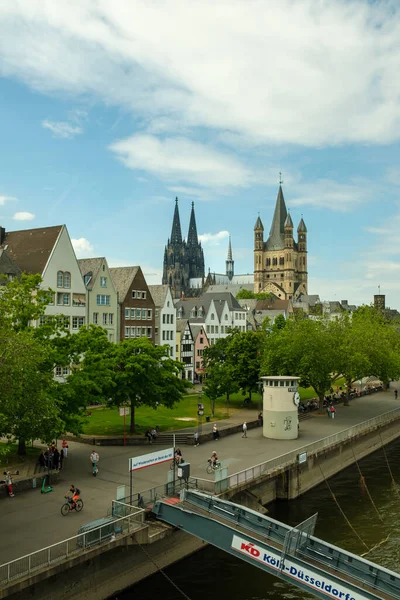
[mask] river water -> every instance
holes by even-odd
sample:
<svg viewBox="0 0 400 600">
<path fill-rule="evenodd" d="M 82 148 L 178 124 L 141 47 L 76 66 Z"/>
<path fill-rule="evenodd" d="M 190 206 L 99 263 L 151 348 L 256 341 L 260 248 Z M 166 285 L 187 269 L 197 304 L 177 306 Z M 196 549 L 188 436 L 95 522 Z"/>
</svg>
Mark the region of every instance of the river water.
<svg viewBox="0 0 400 600">
<path fill-rule="evenodd" d="M 375 505 L 375 509 L 361 480 L 356 464 L 329 480 L 329 484 L 341 507 L 357 533 L 370 549 L 390 534 L 389 540 L 368 554 L 366 558 L 395 571 L 400 571 L 400 439 L 385 448 L 389 464 L 396 484 L 393 484 L 383 449 L 358 462 L 361 472 Z M 210 546 L 205 549 L 166 569 L 166 574 L 192 600 L 216 599 L 243 600 L 301 600 L 315 597 L 295 587 L 289 585 L 229 554 Z M 315 535 L 356 554 L 364 553 L 366 549 L 348 525 L 338 509 L 326 484 L 322 484 L 294 502 L 275 502 L 268 507 L 270 516 L 293 526 L 318 512 Z M 118 595 L 118 600 L 153 600 L 157 597 L 167 600 L 178 600 L 183 597 L 171 583 L 158 573 Z M 383 519 L 383 524 L 379 518 L 376 508 Z"/>
</svg>

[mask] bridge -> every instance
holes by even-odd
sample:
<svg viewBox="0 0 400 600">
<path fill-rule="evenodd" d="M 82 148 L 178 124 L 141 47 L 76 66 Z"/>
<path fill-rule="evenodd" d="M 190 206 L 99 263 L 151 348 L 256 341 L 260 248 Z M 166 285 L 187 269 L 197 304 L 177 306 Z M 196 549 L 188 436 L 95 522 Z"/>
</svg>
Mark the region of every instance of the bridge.
<svg viewBox="0 0 400 600">
<path fill-rule="evenodd" d="M 193 490 L 182 490 L 179 498 L 171 497 L 157 500 L 152 509 L 158 519 L 187 532 L 271 574 L 312 594 L 318 598 L 331 598 L 346 600 L 391 600 L 400 599 L 400 578 L 398 574 L 317 538 L 313 536 L 317 515 L 313 516 L 294 528 L 254 511 L 228 501 Z"/>
</svg>

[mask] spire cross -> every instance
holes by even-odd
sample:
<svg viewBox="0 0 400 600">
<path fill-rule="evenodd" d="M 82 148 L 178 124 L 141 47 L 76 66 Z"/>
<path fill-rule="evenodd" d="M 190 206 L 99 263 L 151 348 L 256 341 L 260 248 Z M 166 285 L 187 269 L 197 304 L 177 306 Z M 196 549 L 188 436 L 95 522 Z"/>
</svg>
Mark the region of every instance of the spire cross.
<svg viewBox="0 0 400 600">
<path fill-rule="evenodd" d="M 380 285 L 378 285 L 378 291 L 380 295 Z"/>
<path fill-rule="evenodd" d="M 282 175 L 280 171 L 279 174 L 279 185 L 282 185 L 283 181 L 282 179 Z"/>
</svg>

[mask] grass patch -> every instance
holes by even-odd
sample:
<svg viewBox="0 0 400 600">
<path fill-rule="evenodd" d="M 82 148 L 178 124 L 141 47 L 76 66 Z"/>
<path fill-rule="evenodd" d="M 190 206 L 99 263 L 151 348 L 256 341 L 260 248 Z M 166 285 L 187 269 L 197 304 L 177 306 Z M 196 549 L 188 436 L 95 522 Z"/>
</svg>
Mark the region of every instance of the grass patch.
<svg viewBox="0 0 400 600">
<path fill-rule="evenodd" d="M 156 409 L 145 406 L 136 409 L 135 416 L 137 433 L 144 433 L 147 429 L 158 426 L 161 431 L 174 430 L 197 426 L 198 422 L 197 409 L 198 402 L 204 403 L 204 410 L 203 423 L 206 416 L 211 415 L 211 406 L 209 398 L 203 393 L 201 397 L 197 394 L 191 394 L 184 397 L 181 402 L 177 404 L 171 409 L 161 406 Z M 119 416 L 119 412 L 117 408 L 96 407 L 91 409 L 91 416 L 86 419 L 83 428 L 83 433 L 87 435 L 115 435 L 122 436 L 124 432 L 123 417 Z M 215 421 L 227 418 L 243 407 L 244 396 L 239 393 L 232 396 L 228 407 L 225 399 L 221 398 L 216 401 L 214 417 Z M 253 394 L 251 408 L 256 412 L 259 406 L 259 394 Z M 127 432 L 129 428 L 129 417 L 127 417 Z"/>
</svg>

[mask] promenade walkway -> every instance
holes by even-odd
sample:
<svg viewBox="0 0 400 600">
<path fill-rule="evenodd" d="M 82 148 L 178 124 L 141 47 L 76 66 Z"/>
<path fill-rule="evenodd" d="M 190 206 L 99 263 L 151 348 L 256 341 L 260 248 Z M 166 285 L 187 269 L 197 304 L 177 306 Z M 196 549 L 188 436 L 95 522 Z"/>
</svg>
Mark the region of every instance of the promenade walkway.
<svg viewBox="0 0 400 600">
<path fill-rule="evenodd" d="M 76 534 L 80 525 L 104 516 L 116 495 L 117 486 L 126 485 L 129 490 L 129 478 L 128 459 L 161 448 L 153 445 L 134 447 L 97 447 L 100 457 L 98 478 L 93 478 L 89 458 L 91 447 L 86 444 L 69 442 L 69 456 L 65 461 L 65 468 L 61 473 L 61 480 L 51 493 L 41 495 L 39 490 L 25 492 L 12 499 L 7 498 L 0 500 L 0 528 L 4 542 L 0 547 L 0 564 L 22 556 Z M 205 472 L 206 461 L 214 448 L 231 474 L 297 449 L 381 414 L 399 407 L 400 400 L 395 400 L 393 391 L 378 393 L 353 400 L 350 407 L 338 406 L 335 420 L 328 419 L 326 413 L 319 415 L 314 413 L 311 419 L 301 422 L 299 439 L 291 441 L 276 441 L 263 438 L 261 428 L 249 430 L 247 439 L 242 439 L 240 433 L 222 438 L 216 442 L 211 442 L 195 447 L 190 446 L 182 448 L 185 458 L 191 465 L 191 476 L 211 479 Z M 164 464 L 134 472 L 134 493 L 166 483 L 169 464 Z M 79 514 L 72 513 L 64 517 L 60 514 L 60 506 L 72 482 L 81 489 L 85 509 Z M 246 420 L 248 411 L 244 411 L 239 421 Z"/>
</svg>

